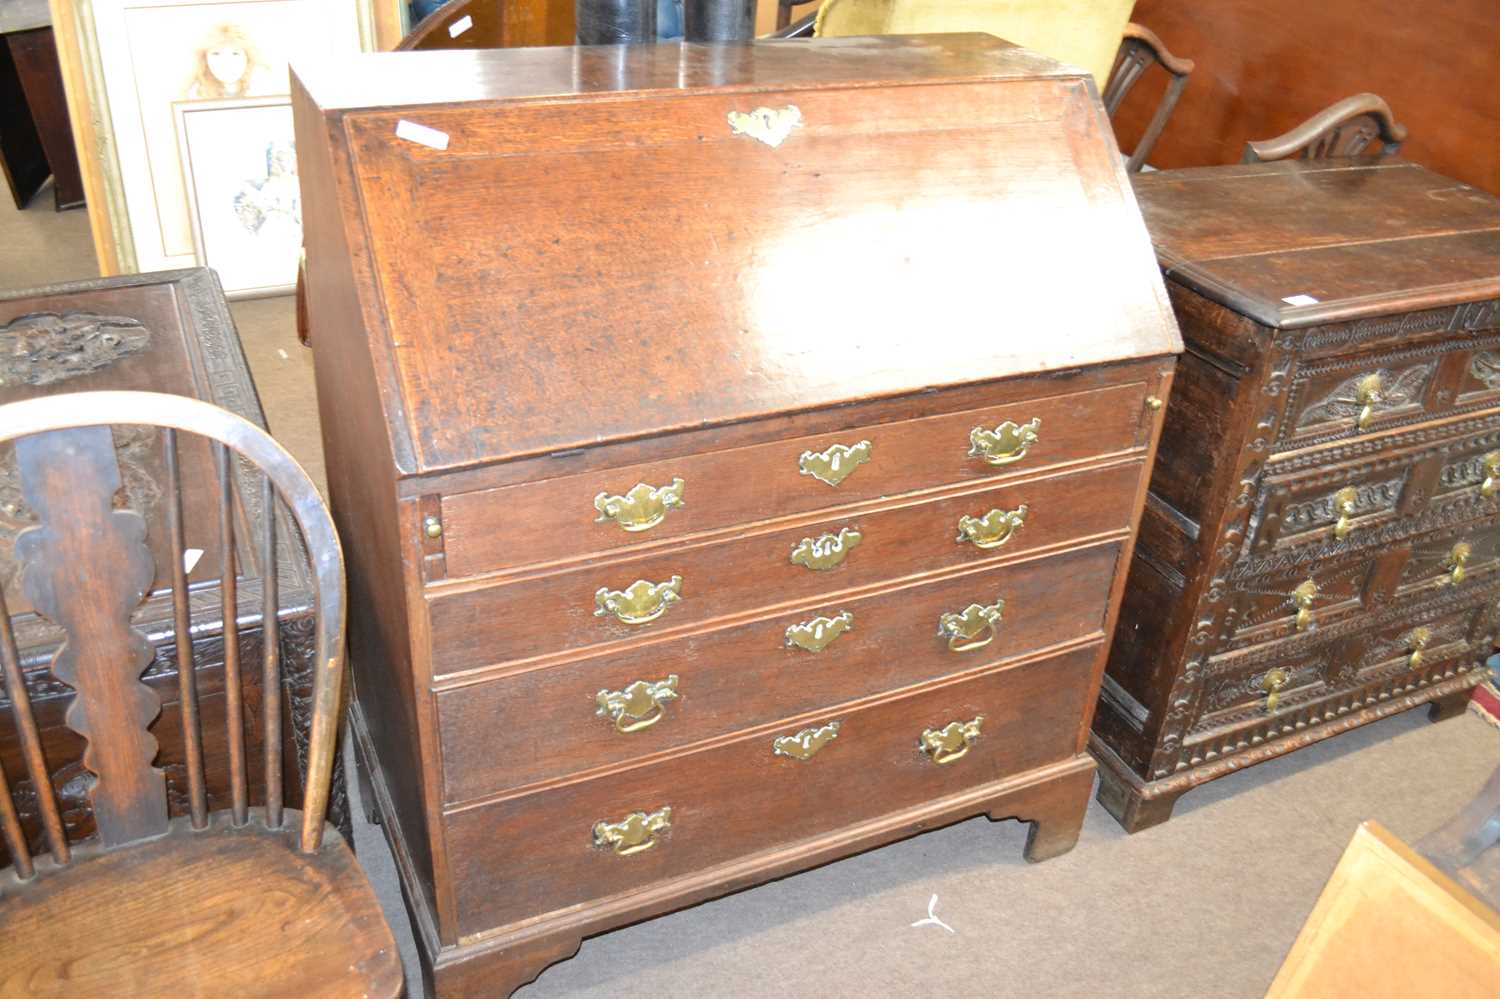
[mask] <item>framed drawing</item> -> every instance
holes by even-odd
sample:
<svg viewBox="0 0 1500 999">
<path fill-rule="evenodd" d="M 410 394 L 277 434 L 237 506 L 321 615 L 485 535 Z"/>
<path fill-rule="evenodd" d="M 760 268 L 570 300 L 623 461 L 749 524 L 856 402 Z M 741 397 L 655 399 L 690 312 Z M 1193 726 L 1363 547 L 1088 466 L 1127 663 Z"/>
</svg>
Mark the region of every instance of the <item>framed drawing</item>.
<svg viewBox="0 0 1500 999">
<path fill-rule="evenodd" d="M 195 230 L 177 125 L 179 104 L 279 97 L 289 94 L 288 64 L 297 59 L 314 59 L 360 51 L 361 0 L 91 0 L 92 37 L 98 56 L 102 97 L 94 106 L 107 108 L 108 130 L 118 169 L 118 187 L 123 206 L 116 214 L 128 230 L 129 255 L 135 270 L 146 271 L 191 266 L 201 261 L 195 249 Z M 210 229 L 215 245 L 223 246 L 223 234 Z M 195 119 L 195 127 L 212 127 Z"/>
<path fill-rule="evenodd" d="M 239 298 L 288 293 L 294 288 L 302 239 L 300 197 L 290 100 L 274 97 L 174 102 L 173 111 L 186 190 L 193 250 L 197 261 L 216 270 L 228 298 Z"/>
</svg>

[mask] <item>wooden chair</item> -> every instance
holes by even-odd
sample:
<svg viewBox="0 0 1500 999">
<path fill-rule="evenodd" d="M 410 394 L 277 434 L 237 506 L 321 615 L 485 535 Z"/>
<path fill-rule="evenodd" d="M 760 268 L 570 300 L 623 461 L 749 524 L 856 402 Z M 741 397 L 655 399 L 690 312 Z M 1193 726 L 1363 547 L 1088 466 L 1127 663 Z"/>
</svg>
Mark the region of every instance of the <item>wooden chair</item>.
<svg viewBox="0 0 1500 999">
<path fill-rule="evenodd" d="M 1242 163 L 1266 162 L 1296 157 L 1314 159 L 1361 156 L 1377 138 L 1382 142 L 1377 157 L 1396 155 L 1407 136 L 1407 128 L 1396 122 L 1390 108 L 1382 98 L 1372 93 L 1363 93 L 1344 99 L 1325 109 L 1294 129 L 1272 139 L 1248 142 L 1242 156 Z"/>
<path fill-rule="evenodd" d="M 329 513 L 303 470 L 271 437 L 239 417 L 199 400 L 144 392 L 95 392 L 37 398 L 0 407 L 0 443 L 12 442 L 24 500 L 38 523 L 20 533 L 14 546 L 25 603 L 66 631 L 66 641 L 50 664 L 51 675 L 76 691 L 65 721 L 84 741 L 98 838 L 68 843 L 32 711 L 9 608 L 22 606 L 0 588 L 0 660 L 31 783 L 39 798 L 46 855 L 26 840 L 5 774 L 0 770 L 0 829 L 13 866 L 0 872 L 0 994 L 36 996 L 393 996 L 402 990 L 402 972 L 391 931 L 349 847 L 324 819 L 338 728 L 344 661 L 345 590 L 341 549 Z M 266 806 L 249 808 L 234 560 L 253 540 L 236 545 L 233 463 L 238 459 L 260 470 L 266 527 L 252 548 L 261 565 L 276 565 L 275 497 L 280 494 L 310 553 L 316 588 L 316 673 L 303 810 L 284 807 L 280 697 L 263 698 Z M 165 775 L 153 765 L 158 743 L 149 728 L 161 706 L 140 677 L 152 658 L 144 637 L 132 628 L 132 615 L 157 578 L 141 514 L 113 508 L 120 481 L 111 424 L 160 427 L 162 485 L 172 560 L 168 575 L 174 609 L 189 814 L 169 819 Z M 208 813 L 192 645 L 177 437 L 180 432 L 209 439 L 218 475 L 225 675 L 231 809 Z M 279 689 L 279 645 L 267 641 L 259 658 L 263 690 Z M 277 618 L 276 573 L 264 573 L 264 621 Z"/>
<path fill-rule="evenodd" d="M 1121 44 L 1101 99 L 1112 120 L 1126 96 L 1145 72 L 1154 65 L 1159 65 L 1171 78 L 1153 116 L 1135 149 L 1127 158 L 1127 171 L 1133 173 L 1141 170 L 1170 118 L 1195 67 L 1194 61 L 1173 55 L 1157 35 L 1142 25 L 1130 23 L 1125 27 Z"/>
<path fill-rule="evenodd" d="M 795 8 L 805 6 L 810 3 L 816 3 L 820 0 L 778 0 L 778 6 L 775 26 L 777 34 L 773 37 L 783 37 L 779 33 L 791 26 Z"/>
</svg>

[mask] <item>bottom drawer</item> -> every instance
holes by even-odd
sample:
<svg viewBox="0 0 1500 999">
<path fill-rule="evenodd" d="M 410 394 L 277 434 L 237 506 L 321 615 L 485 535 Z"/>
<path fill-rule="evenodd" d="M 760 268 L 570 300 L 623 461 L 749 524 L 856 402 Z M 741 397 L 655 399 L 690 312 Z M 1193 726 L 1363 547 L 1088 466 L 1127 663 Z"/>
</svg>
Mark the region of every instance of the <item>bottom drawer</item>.
<svg viewBox="0 0 1500 999">
<path fill-rule="evenodd" d="M 782 729 L 767 729 L 672 759 L 446 814 L 447 843 L 461 935 L 468 935 L 595 899 L 617 895 L 771 848 L 798 841 L 1068 758 L 1081 751 L 1084 719 L 1095 695 L 1101 645 L 1094 643 L 1054 656 L 1009 665 L 894 698 L 815 717 Z M 968 723 L 980 717 L 977 737 L 965 747 L 961 730 L 942 731 L 953 722 Z M 599 823 L 616 824 L 616 843 Z M 632 812 L 655 821 L 629 823 Z M 815 750 L 806 760 L 796 756 L 804 746 Z M 799 744 L 775 742 L 803 735 Z"/>
</svg>

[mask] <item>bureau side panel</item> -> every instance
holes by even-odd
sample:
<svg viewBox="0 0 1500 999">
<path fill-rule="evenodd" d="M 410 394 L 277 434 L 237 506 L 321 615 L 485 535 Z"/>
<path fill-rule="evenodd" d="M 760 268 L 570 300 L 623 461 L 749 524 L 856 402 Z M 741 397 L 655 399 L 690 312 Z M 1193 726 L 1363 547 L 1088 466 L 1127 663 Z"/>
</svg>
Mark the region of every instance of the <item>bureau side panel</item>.
<svg viewBox="0 0 1500 999">
<path fill-rule="evenodd" d="M 422 708 L 414 679 L 392 454 L 355 282 L 355 266 L 341 219 L 360 217 L 359 204 L 339 191 L 335 178 L 337 122 L 326 121 L 293 77 L 294 102 L 307 262 L 305 296 L 315 345 L 318 399 L 330 499 L 346 558 L 350 604 L 349 641 L 355 695 L 376 752 L 383 781 L 393 800 L 394 814 L 384 819 L 396 822 L 421 890 L 432 900 L 435 867 L 427 828 L 420 732 Z"/>
</svg>

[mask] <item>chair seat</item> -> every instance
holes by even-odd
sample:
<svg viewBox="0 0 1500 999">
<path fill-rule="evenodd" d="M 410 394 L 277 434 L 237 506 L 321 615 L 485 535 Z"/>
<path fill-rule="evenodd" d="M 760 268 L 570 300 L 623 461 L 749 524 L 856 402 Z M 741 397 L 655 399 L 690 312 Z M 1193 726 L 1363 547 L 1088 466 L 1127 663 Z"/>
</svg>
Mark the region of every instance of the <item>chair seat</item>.
<svg viewBox="0 0 1500 999">
<path fill-rule="evenodd" d="M 351 850 L 331 825 L 325 829 L 321 851 L 307 856 L 296 850 L 300 813 L 287 811 L 282 830 L 265 830 L 257 810 L 246 827 L 232 828 L 227 812 L 214 814 L 206 830 L 193 831 L 185 818 L 174 820 L 167 836 L 112 851 L 81 844 L 66 869 L 39 858 L 35 878 L 22 883 L 11 868 L 0 875 L 0 996 L 203 996 L 218 999 L 253 996 L 338 997 L 387 997 L 401 994 L 403 980 L 398 951 L 378 903 Z"/>
</svg>

